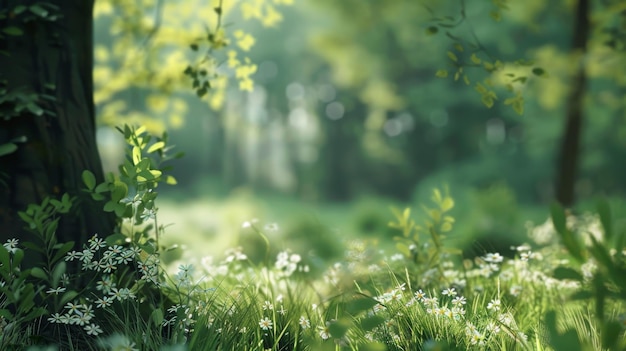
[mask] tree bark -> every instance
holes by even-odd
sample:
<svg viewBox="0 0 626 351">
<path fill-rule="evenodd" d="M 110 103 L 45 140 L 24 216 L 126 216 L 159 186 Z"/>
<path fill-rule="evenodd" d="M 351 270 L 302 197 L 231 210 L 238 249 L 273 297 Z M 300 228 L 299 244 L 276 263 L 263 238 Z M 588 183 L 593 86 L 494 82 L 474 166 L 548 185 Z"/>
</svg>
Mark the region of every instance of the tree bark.
<svg viewBox="0 0 626 351">
<path fill-rule="evenodd" d="M 581 135 L 584 110 L 584 105 L 583 101 L 586 88 L 587 78 L 585 68 L 585 54 L 587 50 L 587 44 L 590 28 L 589 17 L 589 0 L 579 0 L 576 9 L 574 24 L 574 35 L 572 49 L 573 53 L 577 56 L 578 64 L 568 101 L 565 127 L 559 155 L 560 155 L 558 173 L 556 181 L 556 200 L 564 206 L 571 207 L 575 201 L 575 183 L 576 183 L 580 153 Z"/>
<path fill-rule="evenodd" d="M 59 242 L 74 241 L 79 249 L 95 232 L 104 237 L 112 233 L 115 225 L 115 218 L 102 211 L 102 206 L 81 194 L 82 185 L 81 174 L 83 170 L 89 170 L 95 174 L 98 182 L 103 181 L 103 171 L 96 144 L 92 73 L 93 60 L 92 51 L 93 0 L 50 0 L 46 2 L 58 6 L 58 11 L 48 7 L 48 16 L 35 16 L 35 20 L 25 21 L 25 15 L 31 16 L 36 12 L 28 10 L 20 15 L 11 16 L 2 26 L 13 25 L 23 29 L 23 35 L 3 39 L 2 48 L 10 55 L 0 57 L 0 80 L 5 80 L 10 91 L 21 91 L 26 94 L 38 94 L 36 102 L 45 112 L 40 115 L 27 111 L 8 119 L 0 118 L 0 144 L 17 137 L 26 137 L 26 142 L 19 144 L 17 151 L 5 156 L 0 156 L 0 174 L 4 174 L 5 184 L 0 183 L 0 240 L 15 237 L 25 240 L 31 239 L 16 213 L 32 203 L 40 203 L 46 196 L 57 197 L 66 192 L 79 198 L 69 215 L 63 217 L 56 234 Z M 34 1 L 12 0 L 0 0 L 0 8 L 12 9 L 19 5 L 32 5 Z M 52 95 L 51 99 L 42 99 L 42 94 Z M 55 14 L 61 15 L 57 20 L 49 20 Z"/>
</svg>

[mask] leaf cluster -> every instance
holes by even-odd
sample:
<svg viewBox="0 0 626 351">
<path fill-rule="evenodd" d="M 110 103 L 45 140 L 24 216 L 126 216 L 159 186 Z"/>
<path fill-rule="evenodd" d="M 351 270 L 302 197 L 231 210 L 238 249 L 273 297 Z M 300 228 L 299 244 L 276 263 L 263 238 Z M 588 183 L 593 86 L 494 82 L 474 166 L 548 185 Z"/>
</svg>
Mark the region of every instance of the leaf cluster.
<svg viewBox="0 0 626 351">
<path fill-rule="evenodd" d="M 575 262 L 580 265 L 592 261 L 597 267 L 590 277 L 585 275 L 580 268 L 572 267 L 559 267 L 554 272 L 554 276 L 559 279 L 567 279 L 579 282 L 582 288 L 569 297 L 573 301 L 589 301 L 593 303 L 595 310 L 595 323 L 601 334 L 602 348 L 610 350 L 623 350 L 626 346 L 621 323 L 606 313 L 607 304 L 618 303 L 626 303 L 626 246 L 626 231 L 617 232 L 610 207 L 606 201 L 602 200 L 598 203 L 596 211 L 601 223 L 603 238 L 598 238 L 585 231 L 580 232 L 567 225 L 567 213 L 559 204 L 554 204 L 551 209 L 552 223 L 568 253 Z M 572 330 L 567 330 L 564 335 L 559 334 L 554 327 L 556 318 L 554 314 L 547 315 L 548 325 L 555 339 L 567 341 L 569 345 L 575 345 L 575 349 L 580 349 L 580 344 L 573 343 L 567 335 L 576 335 Z M 583 237 L 588 239 L 588 244 L 583 241 Z"/>
</svg>

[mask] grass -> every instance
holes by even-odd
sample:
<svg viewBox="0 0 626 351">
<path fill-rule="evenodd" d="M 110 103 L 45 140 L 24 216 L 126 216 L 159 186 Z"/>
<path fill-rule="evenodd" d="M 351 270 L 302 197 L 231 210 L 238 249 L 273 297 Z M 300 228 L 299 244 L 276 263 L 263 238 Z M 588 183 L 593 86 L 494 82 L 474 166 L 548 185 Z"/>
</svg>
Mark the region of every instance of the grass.
<svg viewBox="0 0 626 351">
<path fill-rule="evenodd" d="M 545 320 L 545 314 L 556 309 L 558 315 L 557 332 L 575 331 L 582 349 L 602 350 L 600 332 L 592 308 L 586 303 L 568 302 L 567 296 L 581 289 L 581 282 L 554 279 L 551 275 L 558 266 L 569 265 L 553 230 L 546 234 L 546 228 L 536 228 L 544 235 L 553 235 L 548 244 L 515 248 L 513 258 L 505 258 L 498 253 L 488 253 L 471 260 L 445 254 L 437 267 L 429 267 L 396 252 L 385 252 L 357 240 L 346 243 L 344 257 L 317 275 L 307 268 L 313 258 L 288 251 L 269 257 L 262 263 L 253 262 L 240 250 L 229 250 L 218 260 L 207 259 L 195 266 L 183 265 L 174 275 L 166 276 L 155 285 L 168 298 L 166 303 L 153 301 L 137 284 L 131 284 L 132 297 L 116 300 L 107 308 L 90 308 L 94 312 L 85 325 L 99 324 L 101 331 L 89 336 L 84 326 L 72 321 L 47 325 L 48 314 L 32 321 L 24 334 L 15 336 L 10 344 L 6 343 L 7 333 L 3 334 L 3 349 L 22 348 L 35 344 L 44 326 L 58 338 L 52 348 L 75 350 L 99 349 L 118 350 L 404 350 L 412 349 L 505 350 L 559 350 L 558 345 L 551 344 L 550 329 Z M 623 318 L 624 305 L 615 300 L 608 305 L 607 321 Z M 95 302 L 84 296 L 75 300 L 83 306 Z M 6 251 L 19 250 L 17 244 L 6 244 Z M 264 229 L 252 226 L 261 236 Z M 5 332 L 10 323 L 5 316 Z M 144 308 L 152 303 L 149 313 Z"/>
<path fill-rule="evenodd" d="M 394 209 L 388 225 L 379 226 L 381 213 L 369 214 L 362 223 L 382 238 L 349 235 L 338 241 L 338 234 L 318 219 L 302 222 L 287 231 L 279 224 L 253 220 L 256 207 L 244 196 L 208 211 L 201 205 L 188 216 L 206 217 L 209 211 L 226 222 L 215 225 L 215 236 L 231 235 L 232 249 L 211 240 L 189 240 L 190 255 L 183 249 L 171 250 L 163 242 L 177 238 L 168 233 L 188 236 L 185 228 L 172 229 L 161 224 L 171 222 L 156 203 L 158 183 L 164 181 L 160 164 L 171 157 L 161 150 L 156 160 L 150 159 L 150 140 L 143 129 L 120 128 L 131 147 L 119 177 L 111 175 L 100 185 L 91 173 L 83 173 L 87 193 L 117 215 L 122 232 L 105 238 L 94 234 L 81 249 L 70 243 L 59 243 L 55 234 L 60 216 L 70 212 L 75 200 L 68 195 L 34 204 L 19 214 L 37 238 L 37 242 L 8 241 L 0 247 L 0 350 L 281 350 L 369 350 L 626 350 L 626 232 L 620 229 L 607 204 L 601 202 L 595 213 L 575 216 L 554 205 L 551 209 L 551 221 L 529 229 L 524 243 L 498 251 L 486 250 L 473 257 L 456 247 L 455 229 L 464 226 L 453 218 L 455 202 L 446 190 L 435 189 L 417 219 L 410 209 Z M 242 217 L 226 217 L 229 207 L 241 210 Z M 22 262 L 32 262 L 33 257 L 44 262 L 31 268 L 22 267 Z M 212 244 L 213 255 L 197 256 L 208 251 L 198 243 Z M 165 151 L 166 134 L 156 141 Z M 173 271 L 166 264 L 176 261 L 182 263 Z M 395 246 L 380 244 L 390 242 L 392 234 Z M 496 201 L 489 197 L 490 209 Z"/>
</svg>

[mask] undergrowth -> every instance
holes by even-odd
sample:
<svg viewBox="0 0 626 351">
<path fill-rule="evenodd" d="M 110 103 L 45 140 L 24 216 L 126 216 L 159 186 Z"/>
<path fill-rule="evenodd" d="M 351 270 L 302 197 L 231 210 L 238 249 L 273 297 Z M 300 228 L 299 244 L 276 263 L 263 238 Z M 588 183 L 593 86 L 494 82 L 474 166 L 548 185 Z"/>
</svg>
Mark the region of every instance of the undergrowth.
<svg viewBox="0 0 626 351">
<path fill-rule="evenodd" d="M 601 202 L 596 214 L 570 215 L 556 205 L 551 210 L 551 220 L 529 228 L 527 244 L 511 248 L 510 252 L 488 252 L 469 260 L 444 237 L 454 232 L 455 222 L 449 213 L 455 202 L 446 189 L 436 189 L 417 217 L 410 209 L 395 210 L 389 226 L 397 231 L 397 252 L 383 252 L 369 241 L 346 241 L 344 258 L 319 273 L 309 268 L 317 257 L 288 250 L 276 251 L 266 234 L 271 228 L 251 221 L 243 224 L 244 229 L 258 236 L 265 247 L 262 263 L 251 260 L 241 248 L 230 249 L 221 257 L 208 257 L 183 263 L 173 272 L 162 264 L 161 255 L 168 250 L 159 240 L 166 227 L 158 222 L 157 187 L 163 183 L 176 183 L 162 164 L 172 158 L 166 135 L 154 139 L 142 129 L 120 128 L 130 147 L 117 176 L 110 173 L 100 185 L 89 172 L 82 173 L 86 194 L 103 203 L 103 211 L 114 212 L 119 220 L 118 232 L 105 236 L 94 233 L 84 247 L 57 242 L 55 234 L 60 217 L 72 211 L 76 201 L 69 195 L 32 205 L 20 215 L 40 243 L 21 242 L 16 238 L 0 246 L 0 350 L 443 350 L 621 350 L 625 349 L 626 253 L 623 237 L 607 205 Z M 21 267 L 26 256 L 35 255 L 41 262 L 34 268 Z"/>
</svg>

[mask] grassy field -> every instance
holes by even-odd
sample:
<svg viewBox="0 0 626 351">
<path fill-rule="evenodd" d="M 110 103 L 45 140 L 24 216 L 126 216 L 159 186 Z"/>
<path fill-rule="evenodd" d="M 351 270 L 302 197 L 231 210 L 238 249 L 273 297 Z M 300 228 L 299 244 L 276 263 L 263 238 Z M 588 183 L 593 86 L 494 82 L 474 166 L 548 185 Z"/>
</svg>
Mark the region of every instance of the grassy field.
<svg viewBox="0 0 626 351">
<path fill-rule="evenodd" d="M 607 236 L 606 216 L 589 214 L 568 217 L 558 208 L 553 209 L 552 220 L 529 230 L 526 243 L 509 248 L 508 252 L 485 252 L 475 257 L 465 257 L 446 239 L 460 224 L 449 215 L 455 204 L 451 197 L 436 190 L 424 210 L 429 216 L 416 216 L 407 209 L 388 214 L 388 230 L 382 235 L 397 246 L 385 244 L 374 236 L 364 237 L 342 227 L 348 235 L 340 236 L 333 229 L 307 228 L 314 237 L 280 236 L 280 231 L 289 232 L 280 222 L 253 221 L 251 217 L 260 208 L 248 198 L 232 199 L 232 203 L 190 204 L 178 223 L 211 223 L 211 217 L 225 219 L 194 234 L 183 227 L 168 227 L 161 237 L 189 240 L 178 254 L 139 242 L 121 246 L 94 235 L 83 251 L 64 250 L 63 245 L 51 246 L 51 266 L 15 271 L 28 248 L 17 241 L 7 242 L 0 251 L 2 279 L 2 349 L 61 350 L 490 350 L 624 350 L 624 284 L 619 278 L 626 268 L 626 250 L 608 246 L 624 242 Z M 310 208 L 320 214 L 315 220 L 319 225 L 338 213 Z M 62 274 L 68 264 L 78 263 L 82 270 L 74 276 Z M 219 244 L 215 238 L 230 232 L 240 236 Z M 170 222 L 162 213 L 175 204 L 162 203 L 159 221 Z M 166 269 L 164 262 L 177 260 L 180 264 L 176 269 Z M 285 209 L 278 207 L 266 212 L 269 217 Z M 87 284 L 76 288 L 79 275 Z M 348 216 L 344 211 L 337 221 Z M 255 244 L 245 246 L 246 239 Z"/>
</svg>

